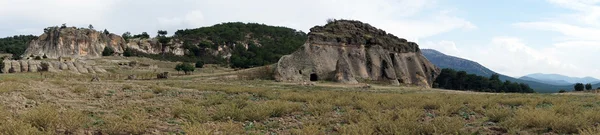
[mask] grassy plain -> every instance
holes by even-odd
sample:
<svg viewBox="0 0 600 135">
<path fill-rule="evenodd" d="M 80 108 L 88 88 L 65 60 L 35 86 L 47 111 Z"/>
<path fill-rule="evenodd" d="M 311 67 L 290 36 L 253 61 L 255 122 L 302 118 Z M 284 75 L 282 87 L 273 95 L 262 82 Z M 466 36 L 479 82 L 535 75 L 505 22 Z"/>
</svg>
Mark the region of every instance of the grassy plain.
<svg viewBox="0 0 600 135">
<path fill-rule="evenodd" d="M 93 75 L 65 73 L 34 73 L 0 74 L 0 134 L 198 134 L 385 134 L 580 134 L 591 135 L 600 133 L 600 96 L 593 93 L 561 94 L 499 94 L 463 92 L 413 87 L 398 87 L 374 84 L 369 87 L 362 85 L 344 85 L 327 82 L 318 82 L 314 85 L 275 82 L 270 80 L 256 79 L 256 73 L 267 69 L 261 68 L 237 71 L 210 65 L 192 75 L 186 76 L 175 75 L 167 80 L 149 79 L 155 77 L 155 73 L 166 71 L 177 74 L 172 69 L 176 64 L 137 58 L 125 59 L 158 65 L 158 69 L 140 69 L 117 66 L 114 61 L 121 58 L 113 58 L 113 60 L 97 60 L 111 73 L 99 74 L 100 82 L 89 82 Z M 139 80 L 124 80 L 131 74 L 137 75 Z"/>
</svg>

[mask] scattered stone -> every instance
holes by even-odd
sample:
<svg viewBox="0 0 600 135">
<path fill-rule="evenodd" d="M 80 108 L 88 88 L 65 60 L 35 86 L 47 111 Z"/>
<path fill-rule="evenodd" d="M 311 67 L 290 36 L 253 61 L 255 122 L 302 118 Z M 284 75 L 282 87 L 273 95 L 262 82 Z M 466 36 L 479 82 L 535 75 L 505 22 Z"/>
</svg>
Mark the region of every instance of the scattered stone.
<svg viewBox="0 0 600 135">
<path fill-rule="evenodd" d="M 100 80 L 98 76 L 93 76 L 91 80 L 91 82 L 99 82 Z"/>
<path fill-rule="evenodd" d="M 127 79 L 128 80 L 136 80 L 137 79 L 136 75 L 129 75 Z"/>
<path fill-rule="evenodd" d="M 157 74 L 157 79 L 168 79 L 169 77 L 169 72 L 165 72 Z"/>
</svg>

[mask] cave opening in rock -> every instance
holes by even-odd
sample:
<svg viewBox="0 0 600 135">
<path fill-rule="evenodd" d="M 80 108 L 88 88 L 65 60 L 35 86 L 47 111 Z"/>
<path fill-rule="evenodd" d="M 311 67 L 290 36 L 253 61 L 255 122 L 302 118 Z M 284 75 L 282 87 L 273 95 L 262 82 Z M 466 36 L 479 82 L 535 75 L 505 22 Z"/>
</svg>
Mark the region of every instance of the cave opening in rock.
<svg viewBox="0 0 600 135">
<path fill-rule="evenodd" d="M 310 81 L 318 81 L 318 75 L 314 73 L 312 74 L 310 74 Z"/>
</svg>

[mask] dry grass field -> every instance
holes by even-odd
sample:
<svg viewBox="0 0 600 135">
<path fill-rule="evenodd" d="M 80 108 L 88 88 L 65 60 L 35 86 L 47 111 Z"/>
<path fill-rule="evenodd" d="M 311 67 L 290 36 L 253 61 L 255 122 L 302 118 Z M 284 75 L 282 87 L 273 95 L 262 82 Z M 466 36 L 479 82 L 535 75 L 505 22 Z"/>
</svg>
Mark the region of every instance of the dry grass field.
<svg viewBox="0 0 600 135">
<path fill-rule="evenodd" d="M 0 74 L 0 134 L 26 135 L 31 134 L 188 134 L 192 135 L 217 134 L 365 134 L 548 134 L 575 134 L 594 135 L 600 133 L 600 96 L 593 93 L 570 94 L 498 94 L 463 92 L 411 87 L 396 87 L 372 84 L 370 88 L 363 85 L 344 85 L 327 82 L 318 82 L 314 85 L 305 85 L 292 83 L 282 83 L 256 78 L 265 67 L 238 71 L 209 65 L 191 75 L 185 76 L 179 75 L 172 69 L 176 63 L 161 62 L 140 58 L 131 58 L 123 59 L 117 57 L 93 61 L 102 65 L 111 73 L 99 74 L 100 82 L 90 82 L 93 75 L 65 73 L 42 73 Z M 141 69 L 118 66 L 115 62 L 121 60 L 135 61 L 157 65 L 158 69 Z M 156 77 L 156 73 L 168 71 L 175 75 L 165 80 L 150 79 Z M 137 74 L 138 80 L 126 80 L 127 75 Z"/>
</svg>

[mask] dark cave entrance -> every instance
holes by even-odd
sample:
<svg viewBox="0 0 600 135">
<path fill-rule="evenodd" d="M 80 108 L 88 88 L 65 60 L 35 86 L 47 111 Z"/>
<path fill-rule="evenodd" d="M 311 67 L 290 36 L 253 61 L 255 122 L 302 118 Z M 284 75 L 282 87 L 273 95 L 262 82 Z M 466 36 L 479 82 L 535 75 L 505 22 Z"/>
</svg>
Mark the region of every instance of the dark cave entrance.
<svg viewBox="0 0 600 135">
<path fill-rule="evenodd" d="M 318 81 L 318 75 L 314 73 L 312 74 L 310 74 L 310 81 Z"/>
</svg>

